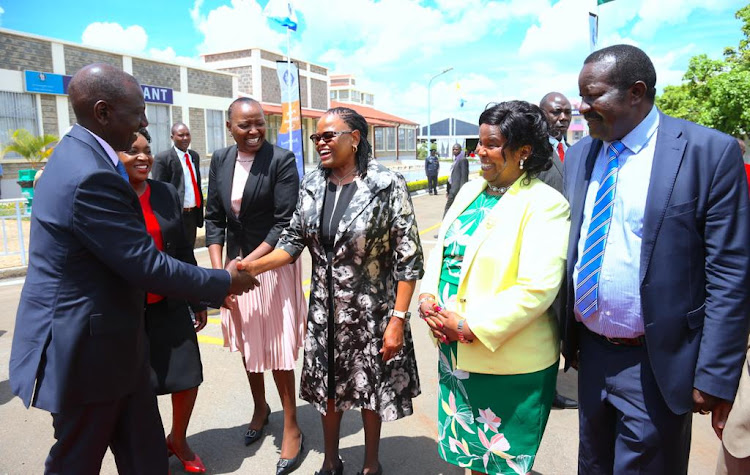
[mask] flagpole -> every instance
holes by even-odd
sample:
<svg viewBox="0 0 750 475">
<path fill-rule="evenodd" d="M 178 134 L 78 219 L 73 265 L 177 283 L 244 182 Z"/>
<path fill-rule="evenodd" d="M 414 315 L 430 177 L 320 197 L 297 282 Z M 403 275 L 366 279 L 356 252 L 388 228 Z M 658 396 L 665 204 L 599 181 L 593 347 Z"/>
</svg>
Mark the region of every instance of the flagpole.
<svg viewBox="0 0 750 475">
<path fill-rule="evenodd" d="M 287 85 L 288 101 L 288 123 L 289 145 L 291 151 L 292 149 L 292 110 L 293 112 L 291 97 L 292 97 L 291 88 L 291 81 L 285 81 Z M 287 74 L 291 76 L 290 38 L 291 36 L 290 29 L 286 27 L 287 43 Z"/>
</svg>

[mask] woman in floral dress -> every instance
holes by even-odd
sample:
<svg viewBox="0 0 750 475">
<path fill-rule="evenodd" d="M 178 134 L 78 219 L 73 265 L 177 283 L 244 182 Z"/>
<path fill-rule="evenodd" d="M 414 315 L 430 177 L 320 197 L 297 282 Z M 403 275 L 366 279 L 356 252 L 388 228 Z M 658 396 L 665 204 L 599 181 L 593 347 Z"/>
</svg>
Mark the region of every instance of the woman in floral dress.
<svg viewBox="0 0 750 475">
<path fill-rule="evenodd" d="M 306 175 L 300 186 L 299 200 L 289 227 L 283 233 L 274 251 L 258 260 L 237 265 L 256 275 L 297 259 L 306 246 L 312 257 L 312 279 L 303 370 L 300 385 L 300 396 L 321 411 L 325 443 L 325 459 L 319 475 L 342 474 L 344 465 L 338 457 L 339 429 L 343 410 L 361 408 L 365 435 L 365 454 L 362 474 L 382 474 L 378 454 L 381 421 L 391 421 L 412 414 L 412 399 L 421 392 L 407 310 L 416 284 L 423 273 L 422 251 L 411 200 L 403 176 L 369 160 L 371 147 L 367 140 L 368 125 L 362 116 L 349 108 L 334 108 L 323 114 L 311 139 L 321 159 L 320 166 Z"/>
<path fill-rule="evenodd" d="M 530 471 L 544 431 L 554 395 L 559 355 L 557 324 L 550 309 L 562 282 L 569 224 L 569 207 L 562 195 L 536 178 L 537 173 L 550 167 L 551 150 L 546 120 L 538 107 L 522 101 L 511 101 L 491 106 L 480 115 L 479 144 L 475 150 L 481 161 L 482 180 L 473 180 L 462 187 L 444 220 L 421 286 L 419 311 L 438 340 L 439 372 L 438 453 L 447 462 L 471 469 L 473 473 L 525 474 Z"/>
</svg>

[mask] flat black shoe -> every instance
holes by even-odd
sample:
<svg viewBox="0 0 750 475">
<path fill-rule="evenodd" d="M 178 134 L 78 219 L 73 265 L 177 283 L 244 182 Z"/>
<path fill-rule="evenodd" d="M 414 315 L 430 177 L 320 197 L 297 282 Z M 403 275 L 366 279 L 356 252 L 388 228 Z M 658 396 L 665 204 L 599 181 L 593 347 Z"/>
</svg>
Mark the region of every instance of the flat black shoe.
<svg viewBox="0 0 750 475">
<path fill-rule="evenodd" d="M 376 472 L 372 473 L 365 474 L 364 471 L 361 471 L 356 474 L 359 475 L 381 475 L 383 474 L 382 465 L 378 464 L 378 469 Z"/>
<path fill-rule="evenodd" d="M 315 475 L 343 475 L 344 466 L 343 462 L 340 457 L 338 460 L 339 463 L 337 467 L 333 470 L 322 470 L 315 472 Z"/>
<path fill-rule="evenodd" d="M 280 458 L 277 463 L 276 470 L 276 475 L 285 475 L 291 473 L 298 468 L 299 464 L 301 463 L 303 450 L 304 434 L 300 432 L 300 439 L 299 450 L 296 456 L 292 459 L 288 459 Z"/>
<path fill-rule="evenodd" d="M 560 409 L 578 409 L 578 402 L 574 400 L 561 395 L 557 392 L 553 401 L 553 407 Z"/>
<path fill-rule="evenodd" d="M 249 428 L 248 429 L 244 436 L 244 442 L 246 446 L 248 446 L 262 438 L 264 434 L 264 427 L 269 424 L 269 419 L 271 411 L 270 407 L 267 403 L 267 416 L 264 422 L 262 427 L 258 430 Z"/>
</svg>

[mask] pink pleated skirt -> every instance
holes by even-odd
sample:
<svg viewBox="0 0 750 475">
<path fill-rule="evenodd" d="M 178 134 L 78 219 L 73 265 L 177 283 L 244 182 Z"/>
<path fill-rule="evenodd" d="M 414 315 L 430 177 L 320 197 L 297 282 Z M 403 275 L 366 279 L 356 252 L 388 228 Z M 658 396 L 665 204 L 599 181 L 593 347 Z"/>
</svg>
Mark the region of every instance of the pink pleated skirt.
<svg viewBox="0 0 750 475">
<path fill-rule="evenodd" d="M 307 315 L 307 306 L 301 283 L 301 260 L 258 275 L 260 286 L 253 290 L 237 297 L 235 305 L 232 309 L 221 308 L 221 315 L 224 345 L 232 351 L 240 351 L 244 357 L 246 368 L 249 372 L 263 372 L 267 370 L 294 370 L 300 349 L 303 345 Z"/>
</svg>

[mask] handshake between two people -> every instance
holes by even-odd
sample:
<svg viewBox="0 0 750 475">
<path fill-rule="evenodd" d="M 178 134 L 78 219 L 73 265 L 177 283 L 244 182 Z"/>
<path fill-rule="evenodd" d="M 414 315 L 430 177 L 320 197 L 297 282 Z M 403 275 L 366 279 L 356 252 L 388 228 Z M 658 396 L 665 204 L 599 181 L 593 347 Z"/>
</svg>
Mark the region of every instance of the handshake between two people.
<svg viewBox="0 0 750 475">
<path fill-rule="evenodd" d="M 260 285 L 256 275 L 253 274 L 249 268 L 249 266 L 238 257 L 230 261 L 225 268 L 229 272 L 231 280 L 228 298 L 232 298 L 236 295 L 239 295 L 254 289 Z"/>
<path fill-rule="evenodd" d="M 226 266 L 226 270 L 230 273 L 231 279 L 229 294 L 225 299 L 223 307 L 230 309 L 236 305 L 236 296 L 251 290 L 260 285 L 257 276 L 263 272 L 277 268 L 283 265 L 292 263 L 293 259 L 291 255 L 285 251 L 280 249 L 275 249 L 263 255 L 257 256 L 249 255 L 243 259 L 237 258 L 233 260 Z"/>
</svg>

